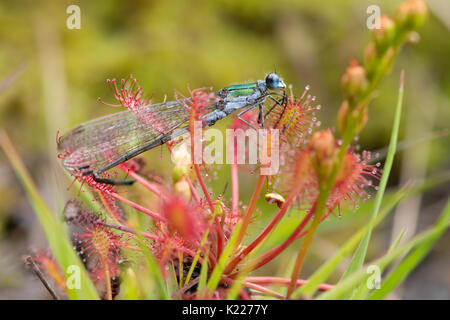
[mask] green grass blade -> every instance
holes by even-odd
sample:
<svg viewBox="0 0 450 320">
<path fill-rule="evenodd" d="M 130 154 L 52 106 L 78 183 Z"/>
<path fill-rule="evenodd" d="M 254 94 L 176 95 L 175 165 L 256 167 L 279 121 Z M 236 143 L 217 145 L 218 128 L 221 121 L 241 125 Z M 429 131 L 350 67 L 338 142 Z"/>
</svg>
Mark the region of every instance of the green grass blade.
<svg viewBox="0 0 450 320">
<path fill-rule="evenodd" d="M 150 252 L 148 246 L 145 241 L 144 237 L 138 232 L 136 232 L 136 239 L 141 250 L 144 256 L 149 271 L 149 275 L 155 282 L 158 290 L 158 294 L 157 298 L 163 300 L 167 300 L 170 298 L 170 294 L 168 292 L 165 281 L 159 266 L 156 260 Z M 149 297 L 149 293 L 146 293 L 148 297 Z"/>
<path fill-rule="evenodd" d="M 235 228 L 230 239 L 224 249 L 217 263 L 212 272 L 209 280 L 207 284 L 207 288 L 209 292 L 214 291 L 217 287 L 219 283 L 226 265 L 231 255 L 238 237 L 239 231 L 241 227 L 241 223 L 238 223 Z"/>
<path fill-rule="evenodd" d="M 293 300 L 301 296 L 310 297 L 315 293 L 320 284 L 325 281 L 332 272 L 336 269 L 339 264 L 358 244 L 367 231 L 371 229 L 381 222 L 384 217 L 392 210 L 399 201 L 403 199 L 406 193 L 406 189 L 404 188 L 397 192 L 395 197 L 388 203 L 384 206 L 377 217 L 369 222 L 366 226 L 361 229 L 345 243 L 341 247 L 339 251 L 319 268 L 309 279 L 307 283 L 295 290 L 291 296 Z"/>
<path fill-rule="evenodd" d="M 238 299 L 241 291 L 244 285 L 245 279 L 247 276 L 251 271 L 250 269 L 243 267 L 240 271 L 238 276 L 233 280 L 235 280 L 234 282 L 228 291 L 227 295 L 226 300 L 234 300 Z M 240 262 L 244 263 L 253 258 L 257 251 L 259 246 L 263 245 L 267 238 L 266 238 L 251 252 Z"/>
<path fill-rule="evenodd" d="M 136 273 L 132 268 L 128 267 L 121 275 L 121 282 L 119 294 L 119 298 L 122 300 L 138 300 L 142 299 L 140 292 L 139 284 Z"/>
<path fill-rule="evenodd" d="M 424 258 L 429 252 L 438 238 L 442 235 L 446 228 L 450 223 L 450 200 L 446 206 L 437 224 L 437 228 L 439 231 L 435 236 L 417 248 L 404 259 L 386 278 L 379 289 L 374 291 L 369 297 L 369 299 L 382 299 L 402 282 L 411 272 Z"/>
<path fill-rule="evenodd" d="M 412 249 L 428 244 L 435 241 L 450 225 L 450 211 L 447 207 L 443 215 L 444 219 L 440 219 L 440 222 L 435 224 L 433 228 L 418 235 L 405 244 L 393 250 L 380 259 L 374 261 L 369 265 L 377 265 L 382 270 L 399 257 L 403 255 Z M 321 294 L 316 298 L 321 300 L 334 299 L 342 299 L 349 292 L 358 285 L 365 281 L 369 276 L 364 268 L 361 268 L 348 277 L 331 290 Z M 392 277 L 393 281 L 400 281 L 403 279 L 397 279 L 400 277 Z M 398 269 L 400 274 L 403 269 Z M 386 288 L 389 289 L 389 282 Z M 409 267 L 409 263 L 405 266 Z"/>
<path fill-rule="evenodd" d="M 387 184 L 396 151 L 401 115 L 403 101 L 404 83 L 404 72 L 402 71 L 400 79 L 400 83 L 397 103 L 392 131 L 387 156 L 377 194 L 376 195 L 375 202 L 371 216 L 371 219 L 375 219 L 381 206 L 382 201 Z M 372 230 L 371 227 L 362 240 L 349 265 L 342 277 L 343 280 L 349 275 L 359 269 L 363 265 L 366 255 L 371 236 Z"/>
<path fill-rule="evenodd" d="M 68 280 L 77 275 L 73 271 L 67 272 L 70 270 L 79 270 L 79 288 L 75 287 L 71 289 L 67 288 L 67 293 L 70 299 L 99 299 L 98 295 L 83 265 L 78 256 L 73 249 L 65 229 L 62 225 L 53 215 L 43 200 L 25 167 L 21 159 L 15 150 L 7 135 L 4 131 L 0 131 L 0 144 L 13 167 L 16 174 L 23 186 L 40 223 L 43 229 L 52 252 L 63 273 Z"/>
<path fill-rule="evenodd" d="M 205 258 L 202 263 L 199 278 L 198 291 L 200 294 L 201 297 L 205 292 L 204 292 L 207 285 L 208 265 L 208 261 L 207 257 L 209 256 L 209 247 L 206 251 L 205 256 Z"/>
<path fill-rule="evenodd" d="M 357 290 L 350 299 L 355 300 L 362 300 L 366 298 L 369 295 L 370 291 L 369 287 L 367 285 L 361 284 Z M 403 229 L 399 236 L 398 236 L 390 247 L 388 251 L 389 254 L 399 246 L 400 242 L 404 235 L 407 229 Z M 382 274 L 384 270 L 385 269 L 380 269 L 380 274 Z"/>
</svg>

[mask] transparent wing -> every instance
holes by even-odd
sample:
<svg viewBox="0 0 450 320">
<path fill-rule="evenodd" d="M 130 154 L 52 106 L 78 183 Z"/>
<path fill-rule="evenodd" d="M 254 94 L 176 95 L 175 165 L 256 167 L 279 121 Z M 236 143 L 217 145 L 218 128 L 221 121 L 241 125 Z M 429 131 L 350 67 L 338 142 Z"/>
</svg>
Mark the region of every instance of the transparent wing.
<svg viewBox="0 0 450 320">
<path fill-rule="evenodd" d="M 63 164 L 67 170 L 78 172 L 96 172 L 125 154 L 138 150 L 167 135 L 184 124 L 189 118 L 189 112 L 186 108 L 186 99 L 171 101 L 147 106 L 137 113 L 128 110 L 92 120 L 78 126 L 65 135 L 61 137 L 58 143 L 58 148 L 63 159 Z M 214 106 L 210 105 L 211 111 Z"/>
</svg>

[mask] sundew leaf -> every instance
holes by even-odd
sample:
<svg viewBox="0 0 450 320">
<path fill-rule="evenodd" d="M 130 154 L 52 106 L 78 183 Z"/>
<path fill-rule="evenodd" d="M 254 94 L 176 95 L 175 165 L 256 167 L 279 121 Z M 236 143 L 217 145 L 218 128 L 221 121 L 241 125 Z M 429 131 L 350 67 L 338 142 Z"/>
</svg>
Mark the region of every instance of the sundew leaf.
<svg viewBox="0 0 450 320">
<path fill-rule="evenodd" d="M 372 293 L 369 297 L 369 299 L 382 299 L 389 293 L 397 287 L 411 272 L 424 258 L 432 248 L 434 244 L 442 235 L 450 224 L 450 200 L 446 206 L 439 220 L 436 224 L 436 234 L 419 246 L 411 253 L 393 270 L 390 273 L 382 283 L 380 288 Z"/>
<path fill-rule="evenodd" d="M 393 125 L 386 161 L 383 169 L 383 173 L 380 182 L 378 191 L 375 198 L 375 201 L 371 216 L 371 220 L 375 219 L 380 209 L 384 194 L 386 188 L 396 151 L 401 115 L 403 101 L 404 83 L 404 71 L 402 70 L 400 77 L 400 82 L 398 96 Z M 366 255 L 372 232 L 372 228 L 369 229 L 362 240 L 349 265 L 342 277 L 343 280 L 349 275 L 359 269 L 363 265 Z"/>
<path fill-rule="evenodd" d="M 413 258 L 403 260 L 406 263 L 402 263 L 392 272 L 393 276 L 388 278 L 384 283 L 385 289 L 381 291 L 381 287 L 372 294 L 368 299 L 376 299 L 384 297 L 397 284 L 405 278 L 402 272 L 410 272 L 415 265 L 423 258 L 425 253 L 450 225 L 450 201 L 441 217 L 434 227 L 427 231 L 423 232 L 415 237 L 405 244 L 389 252 L 383 257 L 368 264 L 378 266 L 380 270 L 384 269 L 397 259 L 399 256 L 403 255 L 409 251 L 415 249 L 412 254 L 408 256 Z M 332 299 L 342 299 L 351 290 L 370 276 L 367 273 L 365 267 L 360 269 L 342 281 L 333 289 L 318 296 L 317 299 L 325 300 Z"/>
<path fill-rule="evenodd" d="M 59 221 L 57 221 L 43 200 L 25 167 L 20 157 L 15 150 L 5 131 L 0 131 L 0 144 L 9 160 L 16 174 L 23 186 L 44 232 L 52 252 L 61 269 L 67 280 L 76 278 L 70 278 L 79 275 L 79 286 L 75 285 L 73 287 L 68 285 L 66 290 L 70 299 L 85 300 L 99 299 L 98 295 L 90 279 L 88 274 L 78 256 L 73 249 L 65 229 Z M 71 283 L 76 285 L 76 282 Z"/>
</svg>

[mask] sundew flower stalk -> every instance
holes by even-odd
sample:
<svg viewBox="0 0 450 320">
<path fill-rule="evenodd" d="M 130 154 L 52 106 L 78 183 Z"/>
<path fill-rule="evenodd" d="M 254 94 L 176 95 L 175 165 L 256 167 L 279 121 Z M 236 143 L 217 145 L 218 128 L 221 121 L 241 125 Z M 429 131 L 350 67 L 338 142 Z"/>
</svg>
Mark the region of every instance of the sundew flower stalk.
<svg viewBox="0 0 450 320">
<path fill-rule="evenodd" d="M 353 59 L 341 79 L 345 99 L 340 108 L 338 116 L 339 129 L 342 137 L 342 143 L 330 168 L 321 168 L 321 170 L 330 171 L 329 176 L 325 179 L 319 180 L 319 186 L 320 192 L 316 203 L 313 222 L 299 252 L 286 297 L 291 295 L 295 288 L 295 282 L 301 271 L 305 255 L 315 231 L 326 209 L 326 204 L 333 190 L 349 146 L 354 138 L 362 129 L 368 120 L 368 104 L 374 92 L 384 75 L 390 71 L 394 60 L 408 36 L 422 25 L 427 15 L 427 7 L 424 0 L 411 0 L 401 4 L 397 10 L 394 22 L 384 14 L 382 21 L 381 29 L 373 31 L 374 41 L 367 46 L 365 54 L 365 67 L 361 66 Z"/>
<path fill-rule="evenodd" d="M 114 299 L 119 293 L 118 280 L 125 275 L 125 268 L 140 269 L 145 260 L 145 254 L 150 253 L 156 260 L 164 281 L 173 276 L 178 286 L 177 291 L 171 293 L 173 298 L 192 299 L 223 299 L 229 297 L 232 290 L 238 290 L 237 298 L 250 299 L 262 296 L 289 299 L 296 288 L 304 285 L 307 279 L 299 279 L 307 252 L 319 225 L 331 214 L 346 205 L 357 210 L 358 204 L 371 196 L 381 175 L 381 163 L 371 164 L 373 157 L 369 151 L 358 153 L 352 142 L 368 121 L 368 105 L 381 80 L 389 71 L 401 47 L 423 22 L 427 10 L 424 0 L 411 0 L 400 5 L 393 20 L 386 16 L 382 16 L 381 29 L 373 31 L 373 41 L 367 45 L 362 65 L 353 58 L 341 79 L 344 99 L 337 115 L 339 139 L 332 128 L 321 129 L 317 113 L 322 107 L 316 104 L 316 98 L 310 95 L 308 86 L 296 96 L 294 88 L 289 87 L 282 103 L 268 102 L 266 106 L 270 111 L 264 125 L 269 139 L 274 129 L 281 134 L 279 144 L 281 169 L 278 174 L 270 175 L 261 173 L 265 164 L 260 163 L 256 184 L 249 202 L 246 206 L 241 206 L 239 172 L 243 166 L 237 163 L 237 147 L 233 151 L 229 180 L 231 189 L 231 198 L 227 199 L 224 193 L 215 194 L 210 191 L 208 178 L 215 169 L 215 165 L 198 164 L 193 158 L 197 148 L 204 149 L 206 143 L 196 144 L 196 124 L 218 97 L 206 88 L 191 90 L 184 106 L 190 115 L 187 125 L 191 150 L 175 148 L 182 138 L 165 142 L 174 160 L 172 181 L 163 181 L 146 172 L 146 163 L 138 158 L 129 160 L 102 174 L 103 179 L 125 176 L 134 180 L 136 187 L 110 185 L 81 172 L 72 172 L 74 179 L 81 183 L 81 192 L 91 192 L 99 210 L 90 210 L 71 200 L 66 208 L 66 220 L 77 230 L 72 232 L 74 245 L 103 298 Z M 118 82 L 107 80 L 118 105 L 101 102 L 116 107 L 123 107 L 138 114 L 151 100 L 144 97 L 143 90 L 134 78 Z M 251 273 L 272 261 L 297 239 L 303 239 L 298 252 L 291 277 L 255 276 Z M 286 214 L 296 208 L 305 213 L 298 225 L 280 244 L 263 252 L 258 251 Z M 246 239 L 249 229 L 256 219 L 257 203 L 262 197 L 272 205 L 275 212 L 252 241 Z M 48 257 L 41 257 L 39 266 L 61 285 L 61 274 Z M 255 128 L 262 128 L 262 124 L 249 113 L 245 117 L 247 124 L 236 118 L 230 128 L 235 129 L 250 125 Z M 79 161 L 68 150 L 58 156 L 66 161 Z M 271 286 L 286 287 L 286 294 L 271 290 Z M 319 290 L 331 290 L 333 285 L 324 283 L 319 286 Z M 130 210 L 142 215 L 139 219 L 131 219 Z M 139 192 L 139 199 L 152 199 L 140 204 L 133 195 Z M 265 152 L 270 155 L 272 145 L 267 143 Z M 210 280 L 218 275 L 217 285 L 212 285 Z M 206 277 L 207 284 L 201 282 L 202 272 Z M 165 130 L 165 123 L 160 121 L 161 130 Z M 140 120 L 154 122 L 154 117 Z"/>
</svg>

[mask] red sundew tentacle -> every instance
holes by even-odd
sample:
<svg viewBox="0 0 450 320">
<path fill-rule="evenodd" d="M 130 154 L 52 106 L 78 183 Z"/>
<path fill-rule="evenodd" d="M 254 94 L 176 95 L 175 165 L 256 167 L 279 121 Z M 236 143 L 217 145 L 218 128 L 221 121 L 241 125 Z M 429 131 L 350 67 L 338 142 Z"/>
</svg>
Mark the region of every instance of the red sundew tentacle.
<svg viewBox="0 0 450 320">
<path fill-rule="evenodd" d="M 61 143 L 61 139 L 62 137 L 60 135 L 60 130 L 57 130 L 56 139 L 56 145 L 59 145 Z"/>
<path fill-rule="evenodd" d="M 116 108 L 119 107 L 123 107 L 122 104 L 116 105 L 109 103 L 108 103 L 104 101 L 99 97 L 98 96 L 97 101 L 105 105 Z"/>
<path fill-rule="evenodd" d="M 120 90 L 115 79 L 112 80 L 108 79 L 107 83 L 114 97 L 120 104 L 116 105 L 104 102 L 102 99 L 98 98 L 98 101 L 106 105 L 113 107 L 125 107 L 131 111 L 137 113 L 141 110 L 143 106 L 150 103 L 152 101 L 149 99 L 142 99 L 143 93 L 142 87 L 138 86 L 138 80 L 132 78 L 132 75 L 126 79 L 121 79 L 120 84 L 121 87 Z"/>
<path fill-rule="evenodd" d="M 114 79 L 110 80 L 109 79 L 109 83 L 111 86 L 111 90 L 116 99 L 119 100 L 120 94 L 118 88 L 116 84 L 116 80 Z"/>
</svg>

